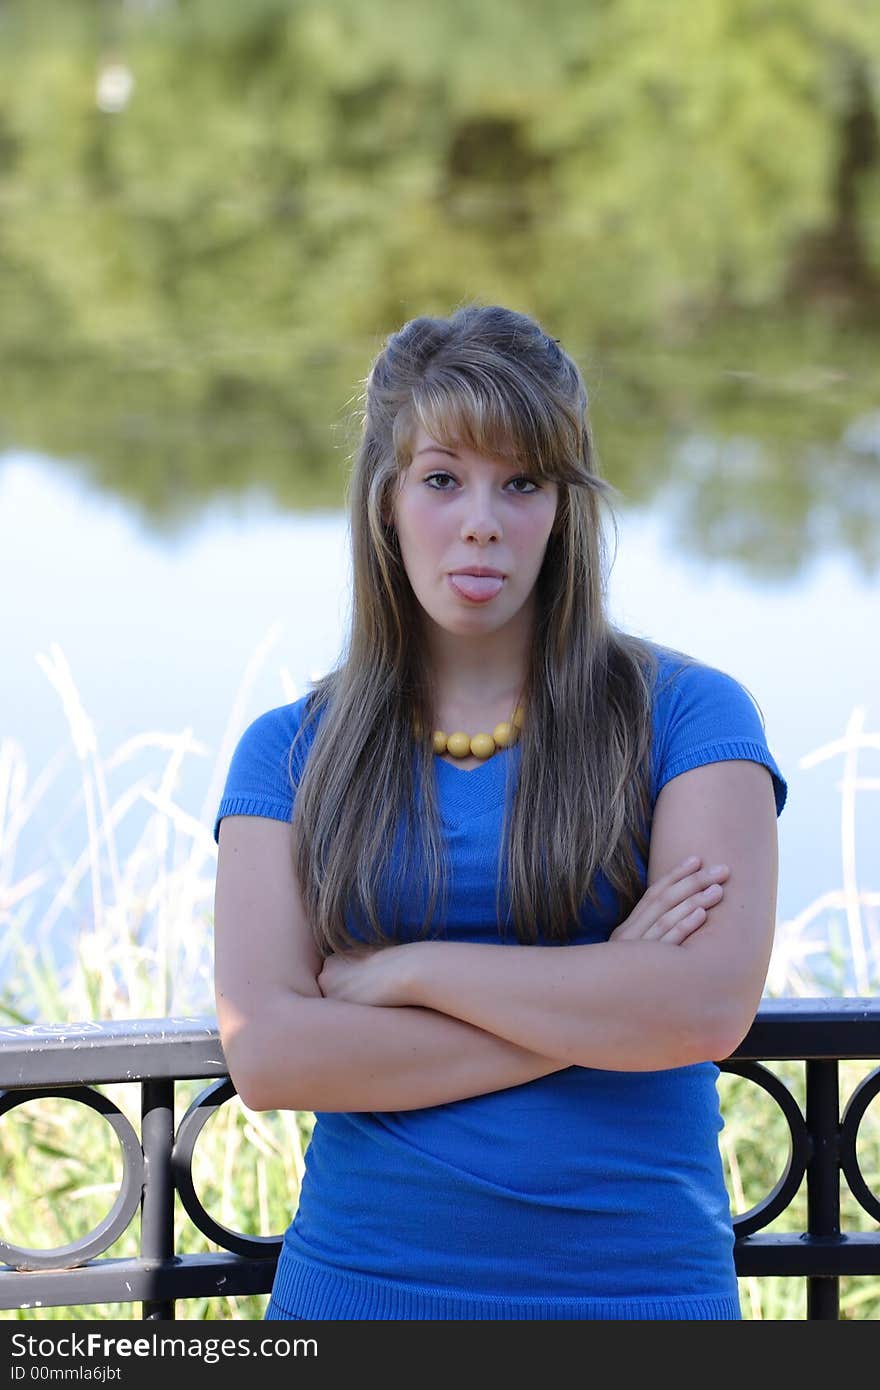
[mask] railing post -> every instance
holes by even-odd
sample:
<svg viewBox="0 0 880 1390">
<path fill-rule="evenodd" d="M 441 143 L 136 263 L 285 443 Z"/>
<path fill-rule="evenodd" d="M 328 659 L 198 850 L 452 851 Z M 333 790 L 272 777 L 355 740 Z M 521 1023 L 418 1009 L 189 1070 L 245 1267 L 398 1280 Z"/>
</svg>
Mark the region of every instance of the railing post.
<svg viewBox="0 0 880 1390">
<path fill-rule="evenodd" d="M 839 1076 L 837 1059 L 806 1061 L 806 1123 L 813 1139 L 813 1153 L 807 1167 L 808 1233 L 810 1237 L 838 1237 L 840 1232 Z M 807 1283 L 807 1319 L 839 1319 L 839 1280 L 837 1276 L 808 1276 Z"/>
<path fill-rule="evenodd" d="M 142 1140 L 145 1174 L 141 1208 L 141 1254 L 145 1259 L 163 1260 L 175 1255 L 174 1229 L 174 1187 L 171 1162 L 174 1137 L 174 1080 L 146 1080 L 142 1085 Z M 175 1300 L 146 1300 L 142 1304 L 143 1320 L 173 1319 L 175 1315 Z"/>
<path fill-rule="evenodd" d="M 43 1251 L 20 1248 L 0 1236 L 0 1311 L 140 1302 L 144 1319 L 174 1318 L 176 1301 L 268 1293 L 280 1239 L 249 1236 L 220 1227 L 202 1207 L 191 1181 L 192 1148 L 201 1125 L 199 1107 L 217 1108 L 217 1083 L 228 1076 L 216 1022 L 209 1017 L 0 1026 L 0 1120 L 30 1095 L 124 1083 L 141 1085 L 141 1135 L 112 1103 L 96 1093 L 86 1103 L 105 1114 L 122 1146 L 124 1169 L 113 1211 L 86 1237 L 68 1247 Z M 791 1104 L 776 1096 L 789 1125 L 791 1149 L 789 1168 L 772 1193 L 740 1219 L 736 1250 L 738 1272 L 758 1276 L 806 1279 L 808 1319 L 838 1319 L 841 1276 L 875 1280 L 880 1273 L 880 1231 L 876 1227 L 877 1198 L 860 1170 L 856 1154 L 861 1121 L 880 1091 L 880 997 L 764 999 L 747 1037 L 721 1066 L 770 1060 L 806 1062 L 806 1113 L 780 1082 Z M 178 1255 L 174 1245 L 177 1196 L 193 1227 L 220 1249 Z M 190 1133 L 181 1139 L 174 1116 L 177 1080 L 207 1080 L 211 1083 L 189 1109 Z M 772 1232 L 765 1229 L 802 1189 L 806 1177 L 808 1230 Z M 841 1121 L 838 1061 L 868 1060 L 874 1069 L 849 1099 Z M 840 1182 L 844 1176 L 858 1205 L 873 1218 L 872 1229 L 840 1232 Z M 140 1202 L 142 1254 L 129 1258 L 103 1257 L 136 1216 Z"/>
</svg>

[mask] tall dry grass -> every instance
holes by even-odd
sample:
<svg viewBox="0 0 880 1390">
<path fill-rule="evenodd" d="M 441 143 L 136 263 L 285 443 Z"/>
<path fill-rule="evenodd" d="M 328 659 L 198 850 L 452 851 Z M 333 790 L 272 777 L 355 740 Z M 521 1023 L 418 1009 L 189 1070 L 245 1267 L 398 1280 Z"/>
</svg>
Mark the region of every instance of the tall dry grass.
<svg viewBox="0 0 880 1390">
<path fill-rule="evenodd" d="M 104 757 L 63 653 L 56 644 L 37 660 L 58 695 L 68 728 L 79 782 L 72 793 L 58 795 L 58 780 L 70 755 L 59 755 L 31 781 L 24 749 L 10 737 L 0 741 L 0 1023 L 68 1023 L 89 1020 L 213 1015 L 211 932 L 216 847 L 210 830 L 235 742 L 247 719 L 248 696 L 280 632 L 278 624 L 266 633 L 243 674 L 196 813 L 184 809 L 175 799 L 185 758 L 211 755 L 190 730 L 138 734 Z M 8 1241 L 38 1249 L 66 1245 L 92 1229 L 113 1205 L 122 1164 L 102 1120 L 67 1100 L 46 1098 L 18 1109 L 0 1121 L 0 1230 Z M 778 924 L 766 995 L 871 995 L 880 979 L 880 892 L 860 888 L 855 853 L 856 793 L 880 789 L 880 780 L 859 775 L 859 754 L 880 747 L 880 735 L 865 732 L 865 709 L 854 709 L 844 735 L 801 757 L 800 769 L 842 757 L 841 884 Z M 307 1114 L 251 1112 L 237 1099 L 220 1109 L 203 1132 L 194 1156 L 194 1181 L 205 1205 L 223 1225 L 252 1234 L 281 1233 L 296 1206 L 313 1116 Z M 787 1132 L 779 1113 L 763 1092 L 739 1078 L 722 1073 L 719 1086 L 726 1123 L 720 1141 L 733 1210 L 742 1213 L 770 1191 L 786 1162 Z M 745 1279 L 740 1282 L 744 1317 L 752 1319 L 797 1319 L 805 1317 L 805 1285 L 798 1279 Z M 181 1319 L 261 1318 L 267 1297 L 182 1300 L 176 1307 Z M 880 1316 L 880 1279 L 841 1279 L 841 1314 L 845 1319 Z M 139 1303 L 6 1312 L 3 1318 L 139 1318 Z M 880 1117 L 875 1104 L 863 1120 L 859 1157 L 867 1182 L 880 1192 Z M 175 1226 L 176 1249 L 182 1253 L 216 1250 L 178 1210 Z M 100 1087 L 139 1128 L 139 1086 L 122 1083 Z M 15 866 L 24 833 L 37 828 L 45 860 L 19 874 Z M 876 1229 L 843 1187 L 842 1229 Z M 807 1222 L 804 1193 L 769 1229 L 803 1230 Z M 802 1067 L 795 1063 L 770 1064 L 804 1104 Z M 843 1100 L 871 1068 L 866 1062 L 841 1064 Z M 136 1222 L 105 1255 L 123 1258 L 138 1253 Z M 70 841 L 71 827 L 79 827 L 84 847 L 72 863 L 58 846 Z M 178 1082 L 179 1116 L 205 1083 Z M 282 666 L 280 704 L 302 693 Z"/>
</svg>

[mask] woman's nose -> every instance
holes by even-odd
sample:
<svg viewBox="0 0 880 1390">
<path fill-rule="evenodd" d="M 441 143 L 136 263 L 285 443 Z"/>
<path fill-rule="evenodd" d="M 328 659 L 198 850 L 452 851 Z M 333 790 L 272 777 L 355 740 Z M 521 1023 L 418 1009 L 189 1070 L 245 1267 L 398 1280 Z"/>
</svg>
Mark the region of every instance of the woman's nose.
<svg viewBox="0 0 880 1390">
<path fill-rule="evenodd" d="M 499 537 L 501 533 L 501 526 L 490 497 L 475 494 L 469 500 L 462 528 L 462 536 L 471 536 L 482 541 Z"/>
</svg>

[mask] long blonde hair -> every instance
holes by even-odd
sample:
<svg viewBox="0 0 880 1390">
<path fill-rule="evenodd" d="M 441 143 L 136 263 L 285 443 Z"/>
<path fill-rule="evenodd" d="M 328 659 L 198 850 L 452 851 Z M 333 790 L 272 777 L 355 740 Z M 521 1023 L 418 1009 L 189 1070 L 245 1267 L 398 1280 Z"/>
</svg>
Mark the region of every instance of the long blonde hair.
<svg viewBox="0 0 880 1390">
<path fill-rule="evenodd" d="M 569 940 L 584 901 L 598 904 L 593 878 L 602 870 L 626 914 L 644 892 L 633 847 L 647 863 L 651 698 L 657 667 L 654 644 L 616 629 L 606 614 L 605 548 L 599 506 L 614 490 L 597 471 L 588 420 L 586 388 L 576 363 L 532 318 L 506 308 L 468 303 L 448 317 L 416 317 L 386 339 L 365 380 L 361 434 L 346 490 L 354 581 L 347 646 L 334 670 L 312 683 L 300 738 L 317 725 L 295 797 L 293 851 L 307 915 L 322 955 L 357 943 L 344 918 L 350 910 L 376 945 L 398 939 L 396 914 L 381 920 L 377 904 L 400 826 L 407 865 L 416 849 L 431 886 L 420 932 L 432 932 L 438 892 L 445 906 L 447 885 L 430 738 L 413 739 L 414 717 L 425 731 L 435 727 L 433 686 L 423 642 L 420 610 L 403 565 L 392 519 L 392 498 L 402 470 L 409 466 L 419 424 L 440 443 L 462 442 L 482 455 L 518 458 L 534 476 L 557 481 L 560 502 L 536 585 L 536 624 L 524 694 L 529 715 L 521 732 L 518 784 L 508 782 L 504 826 L 510 911 L 518 941 Z M 499 933 L 503 932 L 501 853 L 496 891 Z M 423 796 L 415 818 L 416 774 Z"/>
</svg>

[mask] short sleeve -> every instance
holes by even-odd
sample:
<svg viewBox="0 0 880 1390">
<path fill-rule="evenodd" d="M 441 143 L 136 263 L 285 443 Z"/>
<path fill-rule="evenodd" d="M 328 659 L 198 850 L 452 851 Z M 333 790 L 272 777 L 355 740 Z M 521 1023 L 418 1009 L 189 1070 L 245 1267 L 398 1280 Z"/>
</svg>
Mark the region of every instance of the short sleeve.
<svg viewBox="0 0 880 1390">
<path fill-rule="evenodd" d="M 233 752 L 221 800 L 215 818 L 213 830 L 214 839 L 219 842 L 219 822 L 227 815 L 248 815 L 290 821 L 292 817 L 295 792 L 304 761 L 305 734 L 291 757 L 294 741 L 301 728 L 308 696 L 304 696 L 295 703 L 270 710 L 256 718 L 243 732 Z"/>
<path fill-rule="evenodd" d="M 754 700 L 741 683 L 730 675 L 716 668 L 693 662 L 664 670 L 655 698 L 652 762 L 653 799 L 665 783 L 683 772 L 711 762 L 746 759 L 760 763 L 770 771 L 773 783 L 777 818 L 787 799 L 787 784 L 769 748 L 762 717 Z"/>
</svg>

